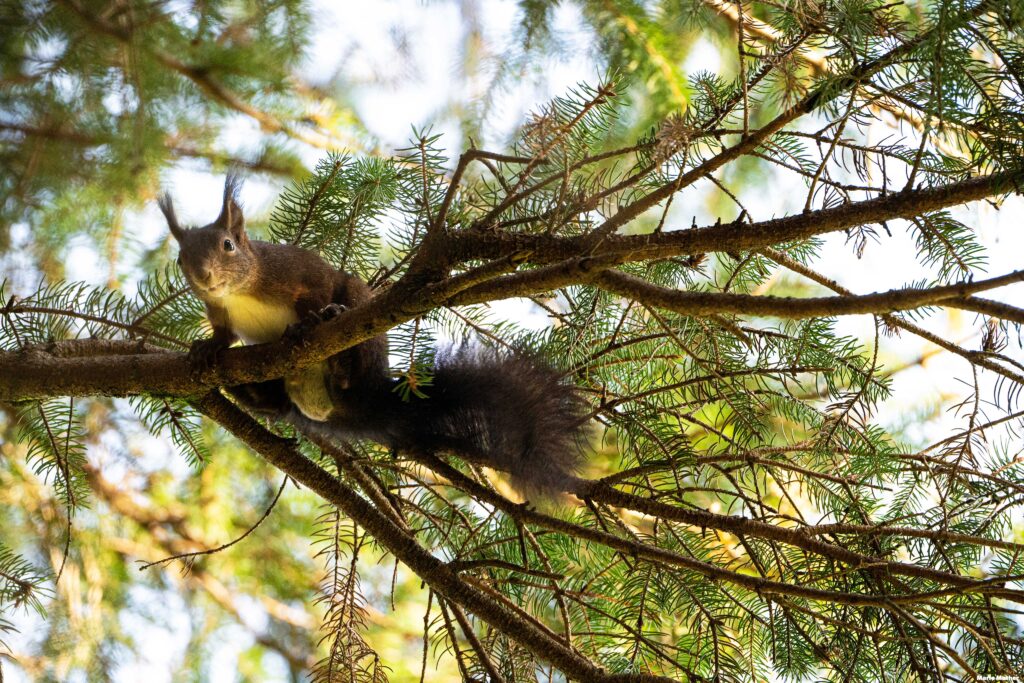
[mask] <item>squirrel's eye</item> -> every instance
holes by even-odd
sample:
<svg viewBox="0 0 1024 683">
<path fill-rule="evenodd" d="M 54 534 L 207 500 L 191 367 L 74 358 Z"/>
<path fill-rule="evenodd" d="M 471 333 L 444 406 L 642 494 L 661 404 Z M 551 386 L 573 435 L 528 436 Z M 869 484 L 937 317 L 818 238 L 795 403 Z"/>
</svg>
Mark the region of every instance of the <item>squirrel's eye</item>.
<svg viewBox="0 0 1024 683">
<path fill-rule="evenodd" d="M 234 250 L 235 248 L 231 240 L 230 239 L 226 239 L 223 244 L 224 250 L 229 252 Z"/>
</svg>

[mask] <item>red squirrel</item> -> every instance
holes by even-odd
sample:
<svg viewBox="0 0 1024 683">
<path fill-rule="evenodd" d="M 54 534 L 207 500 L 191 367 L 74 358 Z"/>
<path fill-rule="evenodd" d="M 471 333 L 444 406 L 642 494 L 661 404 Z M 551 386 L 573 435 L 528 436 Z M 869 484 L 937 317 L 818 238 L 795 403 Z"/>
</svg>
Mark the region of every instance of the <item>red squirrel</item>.
<svg viewBox="0 0 1024 683">
<path fill-rule="evenodd" d="M 234 395 L 250 408 L 289 421 L 301 429 L 315 429 L 339 439 L 370 439 L 396 450 L 448 451 L 511 474 L 518 488 L 546 493 L 556 492 L 579 467 L 582 457 L 580 449 L 587 407 L 577 387 L 562 382 L 555 370 L 527 355 L 465 345 L 438 351 L 426 397 L 401 398 L 388 368 L 387 339 L 382 335 L 280 379 L 232 388 Z M 178 223 L 169 194 L 158 203 L 180 248 L 178 263 L 193 292 L 204 302 L 213 335 L 194 344 L 189 356 L 199 365 L 210 365 L 220 350 L 239 340 L 246 344 L 271 343 L 286 334 L 301 335 L 303 328 L 368 301 L 373 295 L 365 281 L 334 268 L 314 252 L 292 245 L 250 240 L 238 201 L 239 179 L 228 174 L 219 218 L 204 227 L 187 229 Z"/>
</svg>

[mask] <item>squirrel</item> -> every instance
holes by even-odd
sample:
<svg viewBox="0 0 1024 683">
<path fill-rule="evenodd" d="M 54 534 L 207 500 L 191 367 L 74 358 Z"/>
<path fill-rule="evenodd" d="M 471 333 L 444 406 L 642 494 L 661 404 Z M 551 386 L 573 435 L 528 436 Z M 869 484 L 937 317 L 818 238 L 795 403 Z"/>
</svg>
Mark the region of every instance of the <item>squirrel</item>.
<svg viewBox="0 0 1024 683">
<path fill-rule="evenodd" d="M 282 378 L 229 388 L 238 401 L 255 412 L 287 421 L 302 430 L 315 430 L 341 440 L 369 439 L 396 451 L 447 451 L 510 474 L 515 487 L 525 493 L 554 494 L 579 470 L 587 406 L 576 386 L 562 382 L 554 369 L 528 354 L 467 345 L 438 350 L 427 395 L 402 398 L 389 368 L 386 334 L 364 342 Z M 178 223 L 170 194 L 163 194 L 158 204 L 179 247 L 178 263 L 191 289 L 205 305 L 213 336 L 193 343 L 189 356 L 198 367 L 210 366 L 219 351 L 240 340 L 246 344 L 268 343 L 289 335 L 299 339 L 309 327 L 368 301 L 374 296 L 367 283 L 330 265 L 316 253 L 294 245 L 269 243 L 248 238 L 238 198 L 239 178 L 231 173 L 226 179 L 220 216 L 212 223 L 200 228 L 184 228 Z"/>
</svg>

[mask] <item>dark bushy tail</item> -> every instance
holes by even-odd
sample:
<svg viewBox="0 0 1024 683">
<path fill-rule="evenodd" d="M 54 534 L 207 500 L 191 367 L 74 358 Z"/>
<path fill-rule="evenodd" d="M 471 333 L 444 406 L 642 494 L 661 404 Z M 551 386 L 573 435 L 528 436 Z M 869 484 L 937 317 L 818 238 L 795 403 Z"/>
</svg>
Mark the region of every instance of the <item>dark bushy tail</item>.
<svg viewBox="0 0 1024 683">
<path fill-rule="evenodd" d="M 577 474 L 582 463 L 582 436 L 588 407 L 576 387 L 562 381 L 552 368 L 529 356 L 464 345 L 438 352 L 432 387 L 427 388 L 429 398 L 410 400 L 414 419 L 408 426 L 412 446 L 452 451 L 510 474 L 514 485 L 525 492 L 553 493 L 564 489 L 567 476 Z"/>
<path fill-rule="evenodd" d="M 355 389 L 350 396 L 337 396 L 338 409 L 330 424 L 340 438 L 367 438 L 400 450 L 446 451 L 510 474 L 514 486 L 526 494 L 549 495 L 564 489 L 569 476 L 577 474 L 583 457 L 581 449 L 588 406 L 575 386 L 565 383 L 551 367 L 529 356 L 467 345 L 440 350 L 437 354 L 432 384 L 424 389 L 427 398 L 413 397 L 404 401 L 391 389 L 373 398 Z"/>
</svg>

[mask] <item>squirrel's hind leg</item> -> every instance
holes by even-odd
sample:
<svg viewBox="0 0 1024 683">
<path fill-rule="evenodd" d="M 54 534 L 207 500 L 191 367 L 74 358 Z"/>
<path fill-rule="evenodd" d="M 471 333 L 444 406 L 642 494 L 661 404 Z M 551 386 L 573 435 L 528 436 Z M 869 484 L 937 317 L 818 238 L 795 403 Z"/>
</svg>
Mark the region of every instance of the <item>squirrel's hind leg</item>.
<svg viewBox="0 0 1024 683">
<path fill-rule="evenodd" d="M 261 382 L 248 383 L 229 387 L 228 391 L 245 407 L 251 411 L 267 417 L 282 417 L 288 414 L 292 408 L 292 403 L 285 389 L 283 379 L 274 379 Z"/>
</svg>

